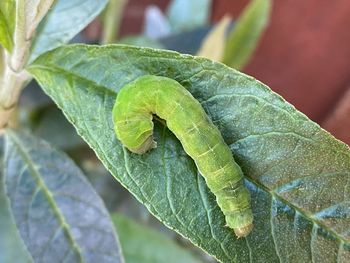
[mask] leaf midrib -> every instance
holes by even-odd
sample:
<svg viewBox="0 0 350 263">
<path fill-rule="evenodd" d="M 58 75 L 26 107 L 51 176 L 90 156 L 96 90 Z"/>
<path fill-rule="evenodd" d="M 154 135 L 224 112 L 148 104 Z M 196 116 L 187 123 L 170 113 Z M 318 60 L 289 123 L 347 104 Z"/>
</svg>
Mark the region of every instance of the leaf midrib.
<svg viewBox="0 0 350 263">
<path fill-rule="evenodd" d="M 290 207 L 297 212 L 310 221 L 313 225 L 317 225 L 322 228 L 328 232 L 341 243 L 344 244 L 350 244 L 350 242 L 333 230 L 327 226 L 325 224 L 314 218 L 313 214 L 309 213 L 307 213 L 285 199 L 281 197 L 273 192 L 272 192 L 266 187 L 265 186 L 249 177 L 245 176 L 245 179 L 256 186 L 256 187 L 261 189 L 267 192 L 274 198 L 280 201 L 284 204 Z"/>
<path fill-rule="evenodd" d="M 39 171 L 37 169 L 33 164 L 33 162 L 25 148 L 15 134 L 11 131 L 7 131 L 7 133 L 17 147 L 18 150 L 21 156 L 27 164 L 31 175 L 36 182 L 38 186 L 43 192 L 55 214 L 62 228 L 66 233 L 71 244 L 73 248 L 77 253 L 79 257 L 80 262 L 83 263 L 85 262 L 78 244 L 76 242 L 69 226 L 64 216 L 61 212 L 59 208 L 56 204 L 53 195 L 40 175 Z"/>
</svg>

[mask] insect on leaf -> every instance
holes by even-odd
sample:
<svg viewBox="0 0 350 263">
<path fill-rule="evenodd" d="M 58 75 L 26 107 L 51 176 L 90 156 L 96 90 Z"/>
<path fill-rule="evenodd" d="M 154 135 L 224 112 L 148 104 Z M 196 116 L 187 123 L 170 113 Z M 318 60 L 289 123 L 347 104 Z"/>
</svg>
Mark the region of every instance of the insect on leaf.
<svg viewBox="0 0 350 263">
<path fill-rule="evenodd" d="M 29 70 L 43 88 L 54 100 L 112 174 L 150 210 L 159 220 L 223 262 L 337 262 L 350 262 L 350 191 L 350 151 L 348 146 L 334 138 L 259 81 L 224 65 L 204 58 L 180 54 L 168 51 L 117 45 L 103 47 L 80 45 L 72 45 L 59 48 L 43 55 L 30 66 Z M 231 229 L 227 227 L 223 214 L 191 158 L 185 153 L 178 139 L 161 123 L 155 122 L 154 134 L 157 148 L 143 155 L 133 154 L 123 147 L 116 137 L 113 129 L 112 110 L 117 94 L 123 86 L 144 75 L 163 76 L 175 80 L 188 90 L 200 103 L 212 121 L 218 128 L 247 179 L 246 184 L 252 196 L 252 206 L 254 218 L 254 230 L 245 238 L 237 239 Z"/>
</svg>

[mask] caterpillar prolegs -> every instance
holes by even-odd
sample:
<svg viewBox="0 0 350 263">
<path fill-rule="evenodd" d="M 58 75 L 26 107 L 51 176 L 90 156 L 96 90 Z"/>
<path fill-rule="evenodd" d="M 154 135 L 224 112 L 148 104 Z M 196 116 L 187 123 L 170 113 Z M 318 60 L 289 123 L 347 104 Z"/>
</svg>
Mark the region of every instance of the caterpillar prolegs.
<svg viewBox="0 0 350 263">
<path fill-rule="evenodd" d="M 225 217 L 227 225 L 234 230 L 235 234 L 239 237 L 247 236 L 253 228 L 253 217 L 250 205 L 250 194 L 243 182 L 243 174 L 240 168 L 235 162 L 229 148 L 225 143 L 219 131 L 206 114 L 200 103 L 178 82 L 169 78 L 150 75 L 146 75 L 139 78 L 123 87 L 118 94 L 113 110 L 113 117 L 114 127 L 117 137 L 127 149 L 140 155 L 157 146 L 152 136 L 153 130 L 152 114 L 155 114 L 166 121 L 167 126 L 180 141 L 185 151 L 195 162 L 197 167 L 211 191 L 216 197 L 217 202 Z"/>
</svg>

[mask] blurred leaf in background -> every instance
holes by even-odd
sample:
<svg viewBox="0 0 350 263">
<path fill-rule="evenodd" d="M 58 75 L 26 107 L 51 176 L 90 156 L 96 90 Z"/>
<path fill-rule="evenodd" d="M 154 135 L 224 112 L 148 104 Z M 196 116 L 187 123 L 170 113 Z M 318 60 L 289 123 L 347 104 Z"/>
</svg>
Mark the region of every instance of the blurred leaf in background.
<svg viewBox="0 0 350 263">
<path fill-rule="evenodd" d="M 162 12 L 159 7 L 158 7 L 154 5 L 151 5 L 146 8 L 145 12 L 144 29 L 144 35 L 149 38 L 154 39 L 158 39 L 162 37 L 165 37 L 171 34 L 171 28 L 169 24 L 169 22 L 167 18 Z"/>
<path fill-rule="evenodd" d="M 81 146 L 85 146 L 86 144 L 76 132 L 75 128 L 70 124 L 62 113 L 55 105 L 51 105 L 40 110 L 34 120 L 32 120 L 32 130 L 35 135 L 49 142 L 56 147 L 66 150 L 77 148 Z"/>
<path fill-rule="evenodd" d="M 222 61 L 224 49 L 225 48 L 227 31 L 230 25 L 231 25 L 232 19 L 228 16 L 224 16 L 216 26 L 211 29 L 211 30 L 202 41 L 201 46 L 196 55 L 205 57 L 211 59 L 215 61 Z"/>
<path fill-rule="evenodd" d="M 170 36 L 159 39 L 159 42 L 163 45 L 164 45 L 166 49 L 175 51 L 186 54 L 196 54 L 196 53 L 200 47 L 201 43 L 212 27 L 209 25 L 210 26 L 206 26 L 191 30 L 170 35 Z"/>
<path fill-rule="evenodd" d="M 3 176 L 4 172 L 3 161 L 3 157 L 4 143 L 3 136 L 0 136 L 0 234 L 0 262 L 2 263 L 13 262 L 14 258 L 19 263 L 28 262 L 32 262 L 31 258 L 25 248 L 23 243 L 19 236 L 18 230 L 17 230 L 9 209 L 8 202 L 4 190 L 4 180 Z"/>
<path fill-rule="evenodd" d="M 155 47 L 161 46 L 167 49 L 174 50 L 182 53 L 195 54 L 217 61 L 222 62 L 238 70 L 243 68 L 247 64 L 254 53 L 269 21 L 271 10 L 272 0 L 254 0 L 250 1 L 237 20 L 233 22 L 229 16 L 224 16 L 216 26 L 212 27 L 208 26 L 209 22 L 209 17 L 208 13 L 211 5 L 211 1 L 183 1 L 173 0 L 168 9 L 168 13 L 169 21 L 171 21 L 172 14 L 176 14 L 173 19 L 173 28 L 172 32 L 162 33 L 159 27 L 168 27 L 168 22 L 159 8 L 155 7 L 150 8 L 149 10 L 157 9 L 157 12 L 153 11 L 153 19 L 147 19 L 147 11 L 146 13 L 145 28 L 147 29 L 145 36 L 141 36 L 123 39 L 120 43 L 124 43 L 138 46 Z M 149 41 L 149 34 L 154 42 Z M 159 15 L 162 19 L 155 20 Z M 188 12 L 192 12 L 190 16 Z"/>
<path fill-rule="evenodd" d="M 161 233 L 141 224 L 138 223 L 120 214 L 115 213 L 111 216 L 119 235 L 123 252 L 127 263 L 165 263 L 163 262 L 172 263 L 200 263 L 201 261 L 193 255 L 190 251 L 183 248 Z"/>
<path fill-rule="evenodd" d="M 101 39 L 101 43 L 104 44 L 110 44 L 116 42 L 118 36 L 124 9 L 128 2 L 128 0 L 109 0 L 109 1 L 102 15 L 103 21 L 103 30 Z"/>
<path fill-rule="evenodd" d="M 125 188 L 121 186 L 119 182 L 114 179 L 113 177 L 93 154 L 93 156 L 89 158 L 80 159 L 82 168 L 84 173 L 95 190 L 103 200 L 106 206 L 109 211 L 115 211 L 129 198 L 133 198 L 129 192 Z M 133 209 L 133 207 L 128 207 L 129 211 Z"/>
<path fill-rule="evenodd" d="M 234 28 L 228 34 L 224 50 L 223 58 L 220 60 L 227 65 L 238 70 L 242 69 L 248 62 L 256 48 L 263 33 L 269 21 L 272 3 L 272 0 L 252 0 L 246 7 L 236 22 Z"/>
<path fill-rule="evenodd" d="M 238 70 L 242 69 L 248 63 L 254 52 L 269 21 L 272 0 L 252 0 L 246 7 L 229 31 L 230 24 L 231 20 L 228 16 L 224 16 L 220 21 L 208 34 L 203 41 L 197 55 L 205 57 L 217 61 L 225 63 L 225 64 Z"/>
<path fill-rule="evenodd" d="M 124 262 L 120 250 L 118 240 L 108 213 L 102 201 L 82 174 L 78 167 L 64 154 L 54 149 L 47 143 L 25 133 L 7 130 L 5 138 L 4 171 L 6 192 L 10 202 L 11 211 L 21 236 L 35 262 L 77 262 L 81 261 L 94 263 L 99 262 Z"/>
<path fill-rule="evenodd" d="M 144 25 L 144 29 L 142 33 L 138 35 L 128 35 L 121 39 L 118 43 L 155 48 L 163 48 L 173 50 L 184 53 L 195 54 L 199 47 L 202 40 L 209 30 L 209 24 L 211 1 L 181 1 L 175 0 L 170 3 L 166 17 L 158 6 L 152 5 L 148 6 L 145 11 Z M 173 19 L 174 27 L 170 24 L 170 16 L 174 16 Z M 189 13 L 195 11 L 195 13 Z M 180 21 L 177 19 L 183 19 Z"/>
<path fill-rule="evenodd" d="M 210 0 L 192 1 L 186 0 L 173 0 L 170 5 L 167 11 L 167 15 L 173 32 L 175 33 L 192 30 L 193 29 L 207 25 L 209 23 L 211 7 L 212 1 Z"/>
</svg>

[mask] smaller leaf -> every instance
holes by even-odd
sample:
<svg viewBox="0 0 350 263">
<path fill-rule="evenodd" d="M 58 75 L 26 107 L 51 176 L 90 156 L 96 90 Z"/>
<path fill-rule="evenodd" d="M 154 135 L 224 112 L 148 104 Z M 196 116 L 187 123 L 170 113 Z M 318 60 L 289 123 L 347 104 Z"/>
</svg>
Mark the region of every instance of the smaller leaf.
<svg viewBox="0 0 350 263">
<path fill-rule="evenodd" d="M 174 32 L 178 32 L 190 30 L 199 27 L 206 25 L 209 19 L 211 7 L 211 0 L 194 1 L 182 0 L 173 0 L 170 5 L 167 11 L 168 18 Z"/>
<path fill-rule="evenodd" d="M 199 263 L 200 261 L 189 251 L 181 247 L 161 233 L 147 227 L 141 225 L 122 215 L 114 213 L 112 217 L 113 222 L 119 234 L 120 239 L 126 262 L 131 263 L 177 263 L 181 262 L 192 263 Z"/>
<path fill-rule="evenodd" d="M 199 50 L 197 54 L 198 56 L 202 56 L 216 61 L 221 61 L 222 59 L 225 45 L 227 28 L 229 27 L 231 22 L 231 18 L 227 16 L 224 16 L 220 21 L 207 35 L 203 41 Z"/>
<path fill-rule="evenodd" d="M 262 34 L 268 23 L 270 14 L 271 6 L 271 0 L 252 0 L 249 5 L 245 8 L 243 12 L 232 31 L 229 34 L 225 47 L 224 52 L 223 63 L 224 63 L 238 70 L 243 68 L 248 62 L 256 48 Z"/>
<path fill-rule="evenodd" d="M 103 17 L 103 28 L 104 28 L 102 36 L 102 43 L 105 44 L 110 44 L 116 42 L 117 37 L 120 29 L 120 26 L 124 9 L 125 8 L 128 1 L 129 0 L 109 0 L 109 2 L 105 9 Z"/>
<path fill-rule="evenodd" d="M 104 206 L 102 201 L 85 178 L 82 173 L 66 155 L 59 152 L 46 143 L 26 134 L 7 130 L 5 140 L 4 173 L 6 191 L 10 201 L 10 207 L 21 236 L 35 262 L 123 262 L 117 239 L 108 213 Z"/>
<path fill-rule="evenodd" d="M 13 36 L 15 20 L 15 1 L 13 0 L 2 0 L 0 3 L 0 45 L 1 45 L 10 52 L 12 51 L 13 45 Z"/>
<path fill-rule="evenodd" d="M 68 42 L 96 17 L 103 9 L 109 0 L 72 0 L 68 1 L 64 0 L 57 0 L 56 2 L 44 20 L 40 24 L 38 28 L 36 37 L 33 44 L 31 56 L 29 61 L 33 61 L 36 57 L 45 52 Z"/>
</svg>

